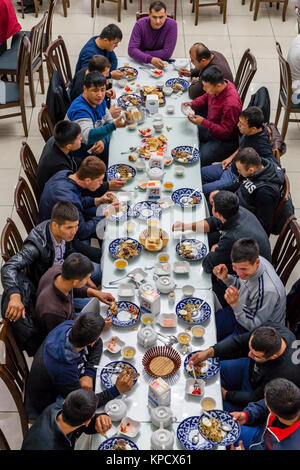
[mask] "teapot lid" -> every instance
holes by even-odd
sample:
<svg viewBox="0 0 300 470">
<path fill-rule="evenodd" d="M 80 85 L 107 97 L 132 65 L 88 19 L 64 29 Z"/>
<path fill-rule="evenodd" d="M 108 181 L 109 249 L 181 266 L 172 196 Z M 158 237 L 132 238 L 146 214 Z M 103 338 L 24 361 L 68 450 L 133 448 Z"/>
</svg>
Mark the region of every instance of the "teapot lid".
<svg viewBox="0 0 300 470">
<path fill-rule="evenodd" d="M 169 418 L 172 414 L 172 412 L 170 408 L 165 406 L 159 406 L 155 408 L 152 411 L 153 416 L 155 416 L 158 420 L 164 420 L 162 419 Z"/>
</svg>

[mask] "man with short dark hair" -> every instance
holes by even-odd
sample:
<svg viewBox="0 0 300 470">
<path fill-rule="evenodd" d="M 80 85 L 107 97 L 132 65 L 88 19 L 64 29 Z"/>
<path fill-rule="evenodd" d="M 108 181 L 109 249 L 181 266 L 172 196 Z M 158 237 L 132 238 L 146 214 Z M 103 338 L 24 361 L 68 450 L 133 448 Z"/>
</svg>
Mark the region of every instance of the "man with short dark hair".
<svg viewBox="0 0 300 470">
<path fill-rule="evenodd" d="M 238 130 L 237 125 L 239 116 L 242 110 L 242 104 L 241 99 L 233 83 L 225 79 L 223 73 L 214 65 L 203 71 L 202 77 L 201 77 L 205 94 L 197 98 L 191 102 L 185 102 L 184 105 L 191 106 L 196 113 L 196 115 L 188 117 L 189 121 L 198 126 L 199 147 L 201 155 L 201 166 L 203 167 L 222 160 L 232 154 L 238 147 Z M 201 116 L 201 110 L 207 110 L 207 119 Z"/>
<path fill-rule="evenodd" d="M 188 363 L 198 366 L 209 358 L 218 357 L 221 362 L 221 378 L 223 406 L 226 411 L 234 411 L 243 410 L 248 403 L 257 401 L 263 398 L 265 385 L 272 379 L 280 377 L 285 378 L 300 386 L 300 365 L 293 360 L 293 355 L 297 346 L 294 334 L 285 326 L 275 323 L 269 323 L 249 332 L 233 337 L 227 338 L 203 351 L 193 354 Z"/>
<path fill-rule="evenodd" d="M 201 175 L 203 186 L 203 192 L 206 194 L 219 189 L 237 190 L 239 183 L 237 182 L 238 176 L 238 172 L 235 163 L 234 158 L 240 150 L 246 147 L 252 147 L 260 156 L 260 157 L 279 165 L 273 154 L 269 139 L 268 131 L 264 123 L 264 116 L 262 111 L 259 107 L 251 106 L 242 111 L 239 117 L 239 121 L 237 125 L 241 134 L 239 141 L 239 147 L 232 155 L 225 159 L 219 164 L 207 166 L 201 169 Z"/>
<path fill-rule="evenodd" d="M 163 61 L 169 60 L 171 57 L 175 48 L 177 39 L 177 24 L 175 20 L 167 17 L 166 6 L 162 1 L 156 0 L 150 4 L 149 11 L 149 16 L 141 18 L 134 25 L 129 42 L 128 49 L 128 55 L 137 62 L 141 63 L 152 64 L 155 68 L 163 69 L 165 65 Z"/>
<path fill-rule="evenodd" d="M 232 247 L 231 254 L 232 266 L 237 276 L 229 275 L 227 267 L 223 264 L 216 266 L 213 270 L 214 275 L 227 286 L 224 297 L 230 307 L 226 307 L 216 312 L 217 339 L 221 340 L 232 334 L 239 334 L 259 326 L 267 322 L 275 322 L 284 325 L 286 313 L 286 296 L 285 289 L 281 281 L 270 262 L 259 255 L 259 248 L 256 240 L 249 238 L 242 238 L 234 243 Z"/>
<path fill-rule="evenodd" d="M 281 188 L 284 183 L 285 176 L 283 171 L 279 165 L 265 159 L 262 159 L 253 148 L 247 147 L 238 151 L 235 160 L 236 167 L 241 179 L 239 187 L 236 193 L 242 206 L 254 213 L 264 228 L 267 234 L 271 234 L 273 220 L 275 211 L 281 196 Z"/>
<path fill-rule="evenodd" d="M 267 383 L 264 390 L 264 399 L 257 402 L 249 403 L 247 407 L 241 412 L 232 412 L 233 419 L 241 425 L 241 433 L 239 439 L 240 450 L 300 450 L 300 388 L 292 382 L 284 378 L 276 378 Z M 230 450 L 236 450 L 233 443 Z"/>
<path fill-rule="evenodd" d="M 72 253 L 64 260 L 63 264 L 59 264 L 52 267 L 41 277 L 37 290 L 34 314 L 34 319 L 43 340 L 49 332 L 59 324 L 65 321 L 75 319 L 75 311 L 73 298 L 87 298 L 96 297 L 102 302 L 109 305 L 116 299 L 109 293 L 102 292 L 97 289 L 91 288 L 87 284 L 94 269 L 93 263 L 85 256 L 78 253 Z M 111 321 L 105 319 L 106 325 L 110 327 Z"/>
<path fill-rule="evenodd" d="M 89 434 L 99 433 L 103 435 L 110 429 L 112 425 L 110 417 L 104 413 L 95 415 L 98 404 L 98 399 L 96 395 L 93 391 L 84 389 L 79 389 L 70 392 L 64 401 L 59 400 L 47 407 L 37 419 L 28 431 L 23 441 L 21 450 L 74 450 L 75 443 L 82 433 Z"/>
<path fill-rule="evenodd" d="M 191 62 L 194 66 L 194 69 L 190 70 L 183 68 L 178 71 L 180 76 L 191 77 L 191 83 L 188 90 L 189 96 L 193 100 L 205 93 L 201 77 L 203 72 L 212 66 L 216 66 L 222 71 L 224 78 L 232 82 L 234 81 L 230 67 L 224 55 L 219 52 L 213 50 L 209 50 L 203 43 L 194 43 L 189 52 Z"/>
<path fill-rule="evenodd" d="M 88 312 L 81 315 L 74 320 L 66 321 L 60 324 L 50 332 L 36 353 L 31 367 L 26 386 L 25 401 L 25 406 L 29 419 L 34 419 L 48 406 L 55 401 L 58 396 L 65 398 L 71 391 L 84 388 L 89 390 L 93 389 L 96 372 L 95 366 L 98 366 L 102 352 L 103 343 L 100 336 L 105 326 L 104 319 L 97 313 Z M 103 406 L 109 401 L 132 388 L 133 382 L 131 375 L 124 371 L 118 376 L 114 386 L 102 392 L 97 394 L 98 406 Z"/>
<path fill-rule="evenodd" d="M 114 51 L 123 37 L 122 32 L 118 26 L 114 24 L 108 24 L 102 31 L 99 36 L 95 36 L 90 39 L 81 50 L 79 56 L 76 66 L 75 74 L 84 67 L 87 67 L 89 60 L 95 55 L 102 55 L 106 57 L 109 61 L 111 65 L 110 68 L 110 77 L 117 80 L 123 76 L 123 73 L 117 69 L 118 64 L 117 57 Z"/>
</svg>

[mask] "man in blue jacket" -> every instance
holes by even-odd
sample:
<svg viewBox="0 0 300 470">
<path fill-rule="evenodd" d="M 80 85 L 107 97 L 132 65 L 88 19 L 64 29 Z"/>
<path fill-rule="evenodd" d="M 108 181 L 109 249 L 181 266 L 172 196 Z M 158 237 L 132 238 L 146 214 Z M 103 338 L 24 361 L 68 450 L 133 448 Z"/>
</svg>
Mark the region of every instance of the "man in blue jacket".
<svg viewBox="0 0 300 470">
<path fill-rule="evenodd" d="M 99 365 L 103 344 L 100 337 L 105 325 L 104 320 L 98 313 L 82 313 L 76 320 L 70 320 L 62 323 L 50 332 L 36 354 L 28 378 L 25 397 L 25 406 L 29 419 L 35 419 L 42 411 L 59 397 L 65 398 L 71 391 L 82 388 L 93 390 L 96 373 L 95 366 Z M 109 389 L 97 394 L 98 400 L 98 407 L 103 406 L 109 401 L 132 388 L 133 382 L 130 375 L 124 371 L 117 378 L 115 385 Z"/>
<path fill-rule="evenodd" d="M 292 382 L 283 378 L 278 378 L 271 381 L 265 386 L 264 399 L 257 402 L 252 402 L 241 412 L 232 412 L 233 419 L 242 425 L 239 446 L 239 450 L 300 450 L 300 389 Z M 233 443 L 230 450 L 236 450 Z"/>
</svg>

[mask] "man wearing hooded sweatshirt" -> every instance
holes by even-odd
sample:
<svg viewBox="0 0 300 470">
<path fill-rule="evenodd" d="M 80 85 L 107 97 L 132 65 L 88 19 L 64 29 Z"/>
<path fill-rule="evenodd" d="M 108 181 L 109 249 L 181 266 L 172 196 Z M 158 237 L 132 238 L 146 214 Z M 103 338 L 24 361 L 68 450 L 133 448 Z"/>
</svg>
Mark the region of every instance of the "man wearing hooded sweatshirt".
<svg viewBox="0 0 300 470">
<path fill-rule="evenodd" d="M 275 210 L 279 202 L 280 196 L 280 189 L 284 182 L 284 173 L 278 164 L 260 157 L 256 151 L 250 147 L 246 147 L 238 152 L 235 158 L 236 168 L 240 175 L 241 182 L 236 194 L 238 195 L 241 205 L 254 213 L 267 233 L 271 233 L 273 219 Z"/>
<path fill-rule="evenodd" d="M 82 388 L 93 390 L 96 373 L 95 367 L 99 364 L 103 345 L 100 335 L 105 325 L 104 319 L 97 313 L 88 312 L 81 315 L 75 320 L 70 320 L 62 323 L 50 332 L 36 354 L 28 378 L 25 397 L 25 407 L 29 419 L 36 419 L 46 407 L 53 403 L 60 397 L 64 398 L 72 391 Z M 129 373 L 123 372 L 118 377 L 114 386 L 98 394 L 98 407 L 103 406 L 109 401 L 132 388 L 133 382 Z"/>
</svg>

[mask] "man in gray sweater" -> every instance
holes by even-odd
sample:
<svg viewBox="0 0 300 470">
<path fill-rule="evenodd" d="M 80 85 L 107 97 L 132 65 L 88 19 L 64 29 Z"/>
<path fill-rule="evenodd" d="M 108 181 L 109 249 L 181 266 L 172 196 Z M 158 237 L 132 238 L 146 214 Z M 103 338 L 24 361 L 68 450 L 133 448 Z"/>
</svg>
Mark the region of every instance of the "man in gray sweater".
<svg viewBox="0 0 300 470">
<path fill-rule="evenodd" d="M 267 322 L 276 322 L 283 325 L 285 324 L 286 307 L 286 295 L 284 287 L 273 267 L 266 259 L 259 255 L 259 248 L 257 242 L 250 238 L 242 238 L 234 243 L 231 252 L 232 267 L 238 276 L 232 276 L 228 274 L 227 267 L 223 264 L 216 266 L 213 271 L 216 277 L 222 281 L 227 287 L 224 297 L 230 307 L 226 307 L 216 312 L 217 337 L 219 341 L 230 335 L 240 334 L 258 327 Z"/>
</svg>

